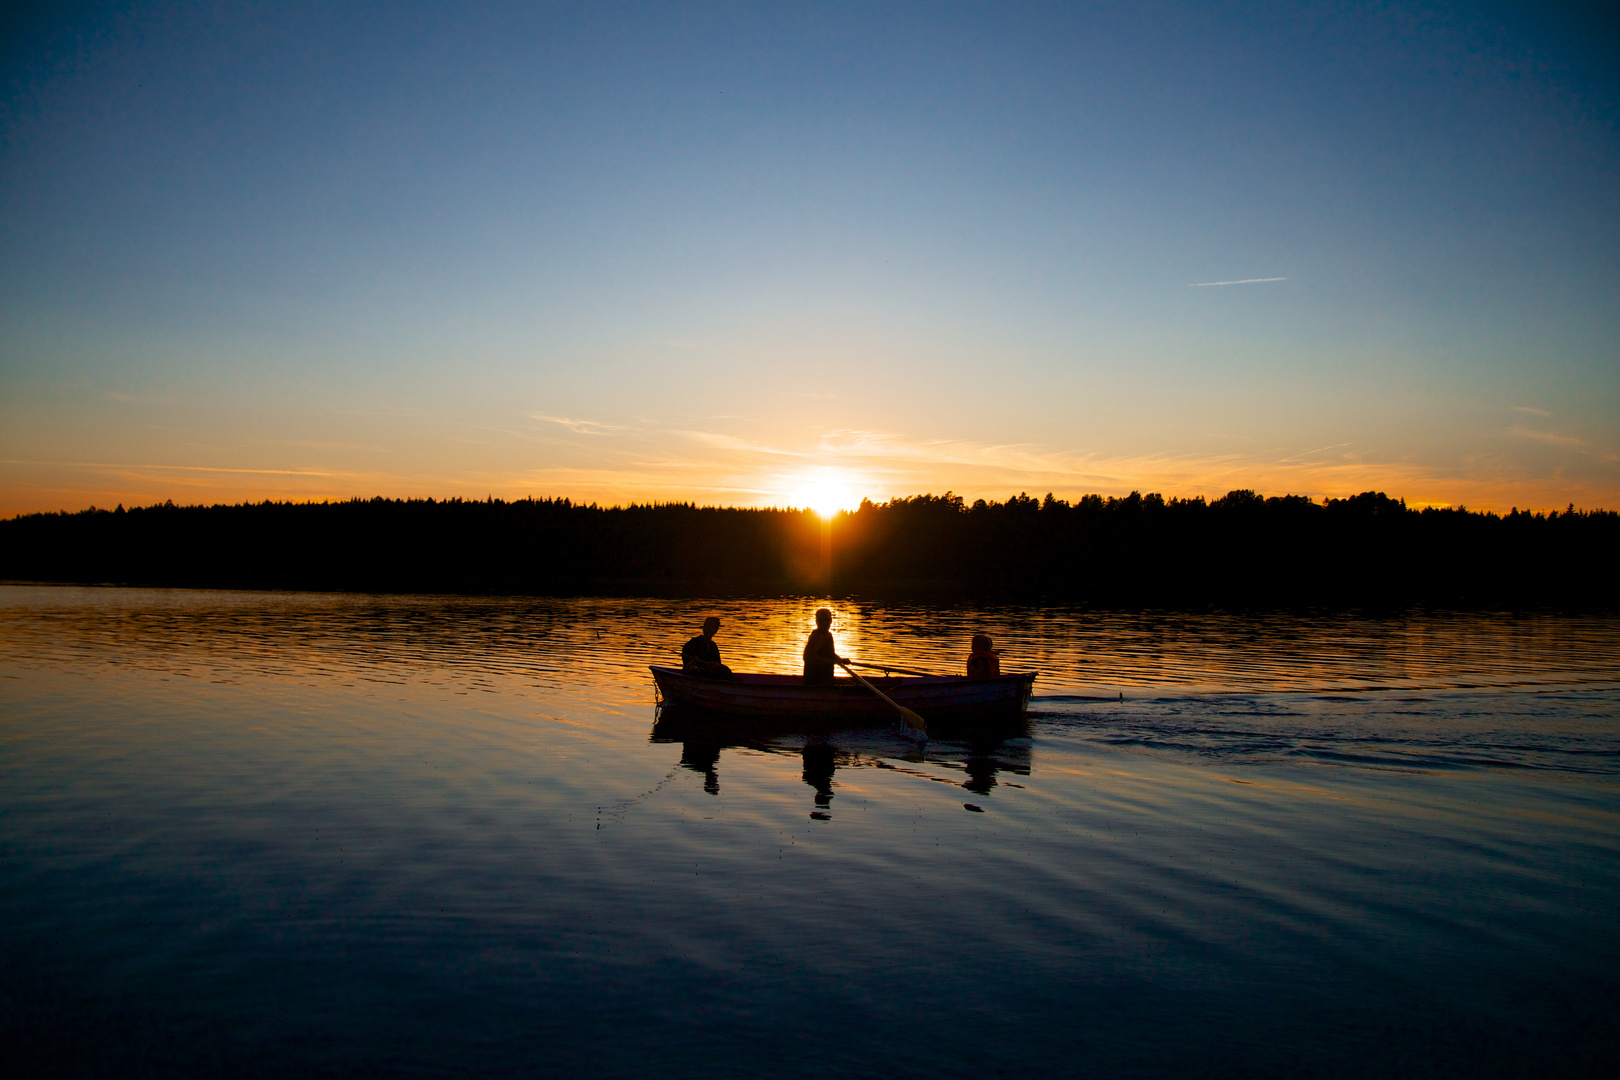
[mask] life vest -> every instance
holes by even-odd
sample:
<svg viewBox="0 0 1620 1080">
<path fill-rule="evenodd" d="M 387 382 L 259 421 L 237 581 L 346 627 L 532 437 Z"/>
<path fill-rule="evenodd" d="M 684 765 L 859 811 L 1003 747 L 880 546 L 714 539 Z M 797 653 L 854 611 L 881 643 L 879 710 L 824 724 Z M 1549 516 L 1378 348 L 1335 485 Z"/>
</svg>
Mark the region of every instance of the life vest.
<svg viewBox="0 0 1620 1080">
<path fill-rule="evenodd" d="M 967 661 L 967 675 L 971 678 L 987 678 L 1001 675 L 998 650 L 991 650 L 983 652 L 977 651 L 971 653 Z"/>
</svg>

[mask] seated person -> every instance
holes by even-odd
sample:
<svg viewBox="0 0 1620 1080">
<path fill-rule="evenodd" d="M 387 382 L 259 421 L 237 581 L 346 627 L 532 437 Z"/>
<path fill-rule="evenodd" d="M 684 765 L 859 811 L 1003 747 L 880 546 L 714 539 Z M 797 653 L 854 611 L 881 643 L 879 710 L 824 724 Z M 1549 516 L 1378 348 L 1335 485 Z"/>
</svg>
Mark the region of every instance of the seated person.
<svg viewBox="0 0 1620 1080">
<path fill-rule="evenodd" d="M 720 626 L 720 619 L 710 616 L 704 620 L 701 634 L 690 639 L 682 648 L 682 669 L 684 673 L 703 677 L 722 678 L 731 676 L 731 670 L 721 662 L 719 650 L 712 638 Z"/>
<path fill-rule="evenodd" d="M 809 637 L 803 653 L 803 683 L 808 684 L 831 682 L 834 678 L 834 665 L 844 659 L 836 653 L 830 627 L 832 615 L 829 609 L 818 609 L 815 616 L 817 628 Z"/>
<path fill-rule="evenodd" d="M 994 649 L 991 638 L 986 635 L 979 634 L 972 637 L 972 651 L 967 661 L 967 677 L 972 678 L 987 678 L 999 676 L 1001 672 L 999 659 L 1000 653 Z"/>
</svg>

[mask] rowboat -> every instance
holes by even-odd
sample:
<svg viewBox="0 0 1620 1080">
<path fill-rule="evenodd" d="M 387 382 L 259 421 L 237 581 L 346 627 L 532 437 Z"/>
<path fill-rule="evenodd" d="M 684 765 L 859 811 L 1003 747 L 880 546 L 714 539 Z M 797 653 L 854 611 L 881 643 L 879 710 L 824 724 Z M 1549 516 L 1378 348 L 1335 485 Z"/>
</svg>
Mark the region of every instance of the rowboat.
<svg viewBox="0 0 1620 1080">
<path fill-rule="evenodd" d="M 735 674 L 728 678 L 706 678 L 686 674 L 679 668 L 651 665 L 660 700 L 731 716 L 783 719 L 835 719 L 852 723 L 888 723 L 896 717 L 895 711 L 853 678 L 838 677 L 827 683 L 806 685 L 800 675 L 772 674 Z M 874 677 L 866 679 L 899 705 L 916 711 L 932 725 L 936 721 L 958 724 L 1021 719 L 1026 711 L 1036 673 L 1032 672 L 977 679 L 960 676 Z"/>
</svg>

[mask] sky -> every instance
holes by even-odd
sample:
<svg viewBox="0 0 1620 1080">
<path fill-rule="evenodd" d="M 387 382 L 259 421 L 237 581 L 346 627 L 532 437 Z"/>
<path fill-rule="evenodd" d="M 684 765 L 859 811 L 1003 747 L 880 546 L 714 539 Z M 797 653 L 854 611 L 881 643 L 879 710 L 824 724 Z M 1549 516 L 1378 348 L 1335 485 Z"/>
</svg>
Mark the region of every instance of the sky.
<svg viewBox="0 0 1620 1080">
<path fill-rule="evenodd" d="M 568 497 L 578 501 L 833 506 L 921 493 L 1218 496 L 1234 487 L 1328 498 L 1377 489 L 1416 505 L 1620 508 L 1620 41 L 1604 5 L 1352 3 L 9 4 L 0 28 L 0 515 L 98 506 L 367 497 Z"/>
</svg>

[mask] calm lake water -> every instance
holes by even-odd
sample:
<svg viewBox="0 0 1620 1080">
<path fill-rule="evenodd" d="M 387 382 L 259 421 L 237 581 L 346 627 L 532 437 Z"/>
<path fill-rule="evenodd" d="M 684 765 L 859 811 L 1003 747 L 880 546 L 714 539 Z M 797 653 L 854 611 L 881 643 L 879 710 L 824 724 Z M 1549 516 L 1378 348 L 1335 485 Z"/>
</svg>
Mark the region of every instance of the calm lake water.
<svg viewBox="0 0 1620 1080">
<path fill-rule="evenodd" d="M 954 671 L 976 629 L 995 636 L 1007 670 L 1039 670 L 1028 730 L 1005 739 L 915 741 L 890 728 L 823 733 L 660 722 L 646 663 L 671 661 L 706 613 L 720 614 L 722 655 L 738 670 L 793 670 L 817 599 L 703 602 L 333 596 L 11 586 L 0 588 L 0 1020 L 11 1063 L 50 1075 L 753 1076 L 1612 1076 L 1620 1062 L 1620 619 L 1535 614 L 1223 615 L 835 603 L 840 651 L 903 666 Z"/>
</svg>

